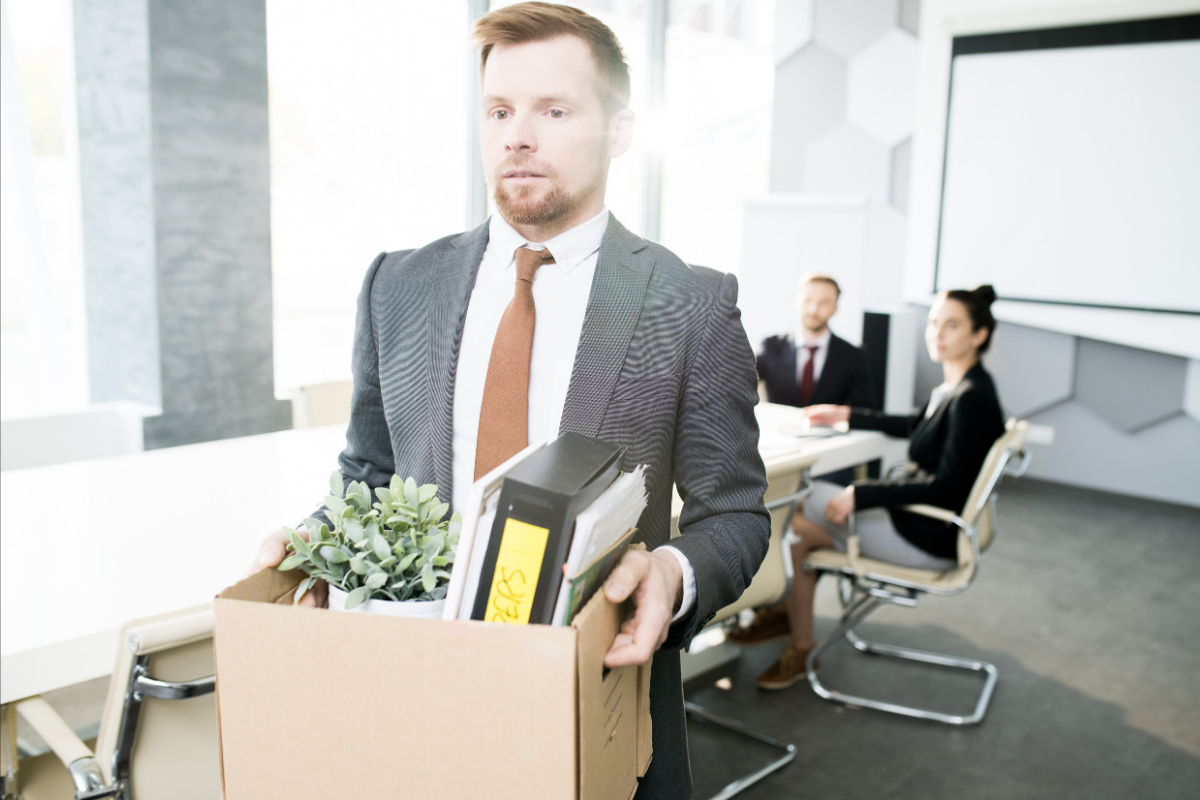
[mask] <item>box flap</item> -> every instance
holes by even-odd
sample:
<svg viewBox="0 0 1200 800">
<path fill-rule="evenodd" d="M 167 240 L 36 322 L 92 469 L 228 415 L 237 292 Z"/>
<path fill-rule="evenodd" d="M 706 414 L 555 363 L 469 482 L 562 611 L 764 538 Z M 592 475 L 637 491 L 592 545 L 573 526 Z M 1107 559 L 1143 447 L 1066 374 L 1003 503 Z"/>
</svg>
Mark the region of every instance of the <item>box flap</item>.
<svg viewBox="0 0 1200 800">
<path fill-rule="evenodd" d="M 604 658 L 617 634 L 624 615 L 621 607 L 609 602 L 603 592 L 598 592 L 572 622 L 572 627 L 578 629 L 579 733 L 579 800 L 628 800 L 637 785 L 638 666 L 629 666 L 610 670 L 603 666 Z"/>
<path fill-rule="evenodd" d="M 306 573 L 298 569 L 282 572 L 273 568 L 265 568 L 230 586 L 216 596 L 221 599 L 241 600 L 291 605 L 294 592 L 301 582 L 307 578 Z"/>
</svg>

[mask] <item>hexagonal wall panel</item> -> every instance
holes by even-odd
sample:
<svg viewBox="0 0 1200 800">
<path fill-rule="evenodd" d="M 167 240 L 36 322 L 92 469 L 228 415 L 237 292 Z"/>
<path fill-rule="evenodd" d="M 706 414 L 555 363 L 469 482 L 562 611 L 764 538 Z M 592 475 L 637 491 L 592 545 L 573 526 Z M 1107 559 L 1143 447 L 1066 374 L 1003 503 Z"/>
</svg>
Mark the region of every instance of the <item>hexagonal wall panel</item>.
<svg viewBox="0 0 1200 800">
<path fill-rule="evenodd" d="M 891 205 L 903 213 L 907 213 L 911 178 L 912 138 L 908 138 L 892 148 L 889 198 Z"/>
<path fill-rule="evenodd" d="M 919 25 L 921 4 L 921 0 L 900 0 L 899 17 L 899 21 L 900 27 L 916 36 L 919 35 Z"/>
<path fill-rule="evenodd" d="M 874 204 L 887 204 L 890 164 L 889 150 L 853 124 L 842 123 L 812 144 L 806 151 L 804 161 L 804 191 L 821 193 L 850 193 L 867 195 Z"/>
<path fill-rule="evenodd" d="M 811 40 L 813 32 L 814 0 L 776 0 L 773 51 L 774 63 L 778 66 Z"/>
<path fill-rule="evenodd" d="M 1127 432 L 1137 431 L 1179 414 L 1182 410 L 1188 359 L 1087 339 L 1079 339 L 1074 397 L 1112 425 Z"/>
<path fill-rule="evenodd" d="M 898 23 L 898 0 L 816 0 L 814 34 L 817 42 L 846 58 L 851 58 Z"/>
<path fill-rule="evenodd" d="M 771 184 L 771 191 L 798 191 L 804 188 L 804 152 L 807 145 L 831 129 L 844 119 L 847 78 L 846 62 L 821 46 L 809 44 L 777 68 L 773 106 Z"/>
<path fill-rule="evenodd" d="M 1023 418 L 1051 407 L 1070 398 L 1075 370 L 1076 342 L 1072 336 L 1004 322 L 999 322 L 989 351 L 984 357 L 984 365 L 993 374 L 1004 415 Z"/>
<path fill-rule="evenodd" d="M 1188 361 L 1183 406 L 1184 412 L 1200 422 L 1200 360 L 1193 359 Z"/>
<path fill-rule="evenodd" d="M 916 38 L 904 30 L 892 29 L 850 61 L 847 109 L 848 118 L 890 147 L 911 136 L 915 125 L 918 87 L 919 49 Z"/>
</svg>

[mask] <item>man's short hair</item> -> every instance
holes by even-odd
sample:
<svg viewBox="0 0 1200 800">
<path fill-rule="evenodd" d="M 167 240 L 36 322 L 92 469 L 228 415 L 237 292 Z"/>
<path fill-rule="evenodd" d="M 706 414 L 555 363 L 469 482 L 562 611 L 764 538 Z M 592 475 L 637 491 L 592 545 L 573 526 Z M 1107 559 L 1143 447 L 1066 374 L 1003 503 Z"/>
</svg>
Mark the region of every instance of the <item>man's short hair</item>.
<svg viewBox="0 0 1200 800">
<path fill-rule="evenodd" d="M 496 44 L 513 45 L 550 40 L 562 36 L 575 36 L 583 40 L 591 50 L 598 78 L 597 88 L 606 117 L 629 107 L 631 88 L 630 70 L 621 46 L 613 31 L 599 20 L 576 8 L 540 2 L 525 2 L 498 9 L 482 17 L 475 23 L 472 38 L 481 51 L 480 75 L 482 80 L 487 60 L 492 49 Z"/>
<path fill-rule="evenodd" d="M 833 287 L 840 299 L 840 287 L 837 282 L 833 277 L 823 274 L 809 272 L 802 276 L 799 282 L 800 286 L 815 282 L 827 283 Z"/>
</svg>

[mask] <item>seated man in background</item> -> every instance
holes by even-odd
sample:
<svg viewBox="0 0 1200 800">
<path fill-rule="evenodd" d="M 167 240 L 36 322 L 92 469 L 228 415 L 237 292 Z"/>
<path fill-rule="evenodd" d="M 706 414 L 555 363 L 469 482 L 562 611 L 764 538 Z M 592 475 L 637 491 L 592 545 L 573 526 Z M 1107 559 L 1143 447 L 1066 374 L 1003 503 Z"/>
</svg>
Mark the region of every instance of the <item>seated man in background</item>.
<svg viewBox="0 0 1200 800">
<path fill-rule="evenodd" d="M 809 273 L 800 279 L 796 299 L 798 325 L 795 336 L 774 336 L 765 340 L 757 360 L 758 377 L 765 382 L 768 402 L 803 407 L 822 404 L 845 405 L 864 408 L 880 409 L 880 405 L 869 375 L 865 356 L 861 349 L 832 334 L 827 323 L 837 311 L 841 288 L 831 276 Z"/>
<path fill-rule="evenodd" d="M 767 402 L 802 407 L 826 404 L 878 410 L 882 407 L 872 384 L 864 351 L 830 332 L 828 323 L 839 307 L 840 288 L 834 278 L 809 272 L 799 280 L 796 299 L 798 325 L 794 336 L 774 336 L 764 340 L 757 362 L 758 377 L 765 382 Z M 851 468 L 822 476 L 824 480 L 843 485 L 849 484 L 855 477 Z"/>
</svg>

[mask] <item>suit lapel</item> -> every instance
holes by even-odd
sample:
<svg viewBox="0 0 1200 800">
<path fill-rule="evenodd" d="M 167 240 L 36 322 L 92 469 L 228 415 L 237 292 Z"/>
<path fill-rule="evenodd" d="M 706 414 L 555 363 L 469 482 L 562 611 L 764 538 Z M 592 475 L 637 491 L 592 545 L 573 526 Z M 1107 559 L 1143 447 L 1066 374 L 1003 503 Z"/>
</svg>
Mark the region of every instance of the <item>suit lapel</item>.
<svg viewBox="0 0 1200 800">
<path fill-rule="evenodd" d="M 560 426 L 560 433 L 574 432 L 593 437 L 598 434 L 630 341 L 639 319 L 654 261 L 646 251 L 648 242 L 626 230 L 610 212 L 608 228 L 602 241 Z"/>
<path fill-rule="evenodd" d="M 800 402 L 799 393 L 798 360 L 798 348 L 795 342 L 789 338 L 784 349 L 781 374 L 788 377 L 781 382 L 781 394 L 791 402 L 789 404 L 798 406 Z"/>
<path fill-rule="evenodd" d="M 962 391 L 963 382 L 960 383 L 944 396 L 932 415 L 923 419 L 913 434 L 912 439 L 914 441 L 930 436 L 938 430 L 948 407 L 953 399 Z"/>
<path fill-rule="evenodd" d="M 429 283 L 427 295 L 430 325 L 426 326 L 428 362 L 427 375 L 432 453 L 436 484 L 442 488 L 441 496 L 450 497 L 453 493 L 453 403 L 456 372 L 466 312 L 477 274 L 488 241 L 489 227 L 486 220 L 482 225 L 451 240 L 452 247 L 445 249 L 426 274 Z"/>
</svg>

